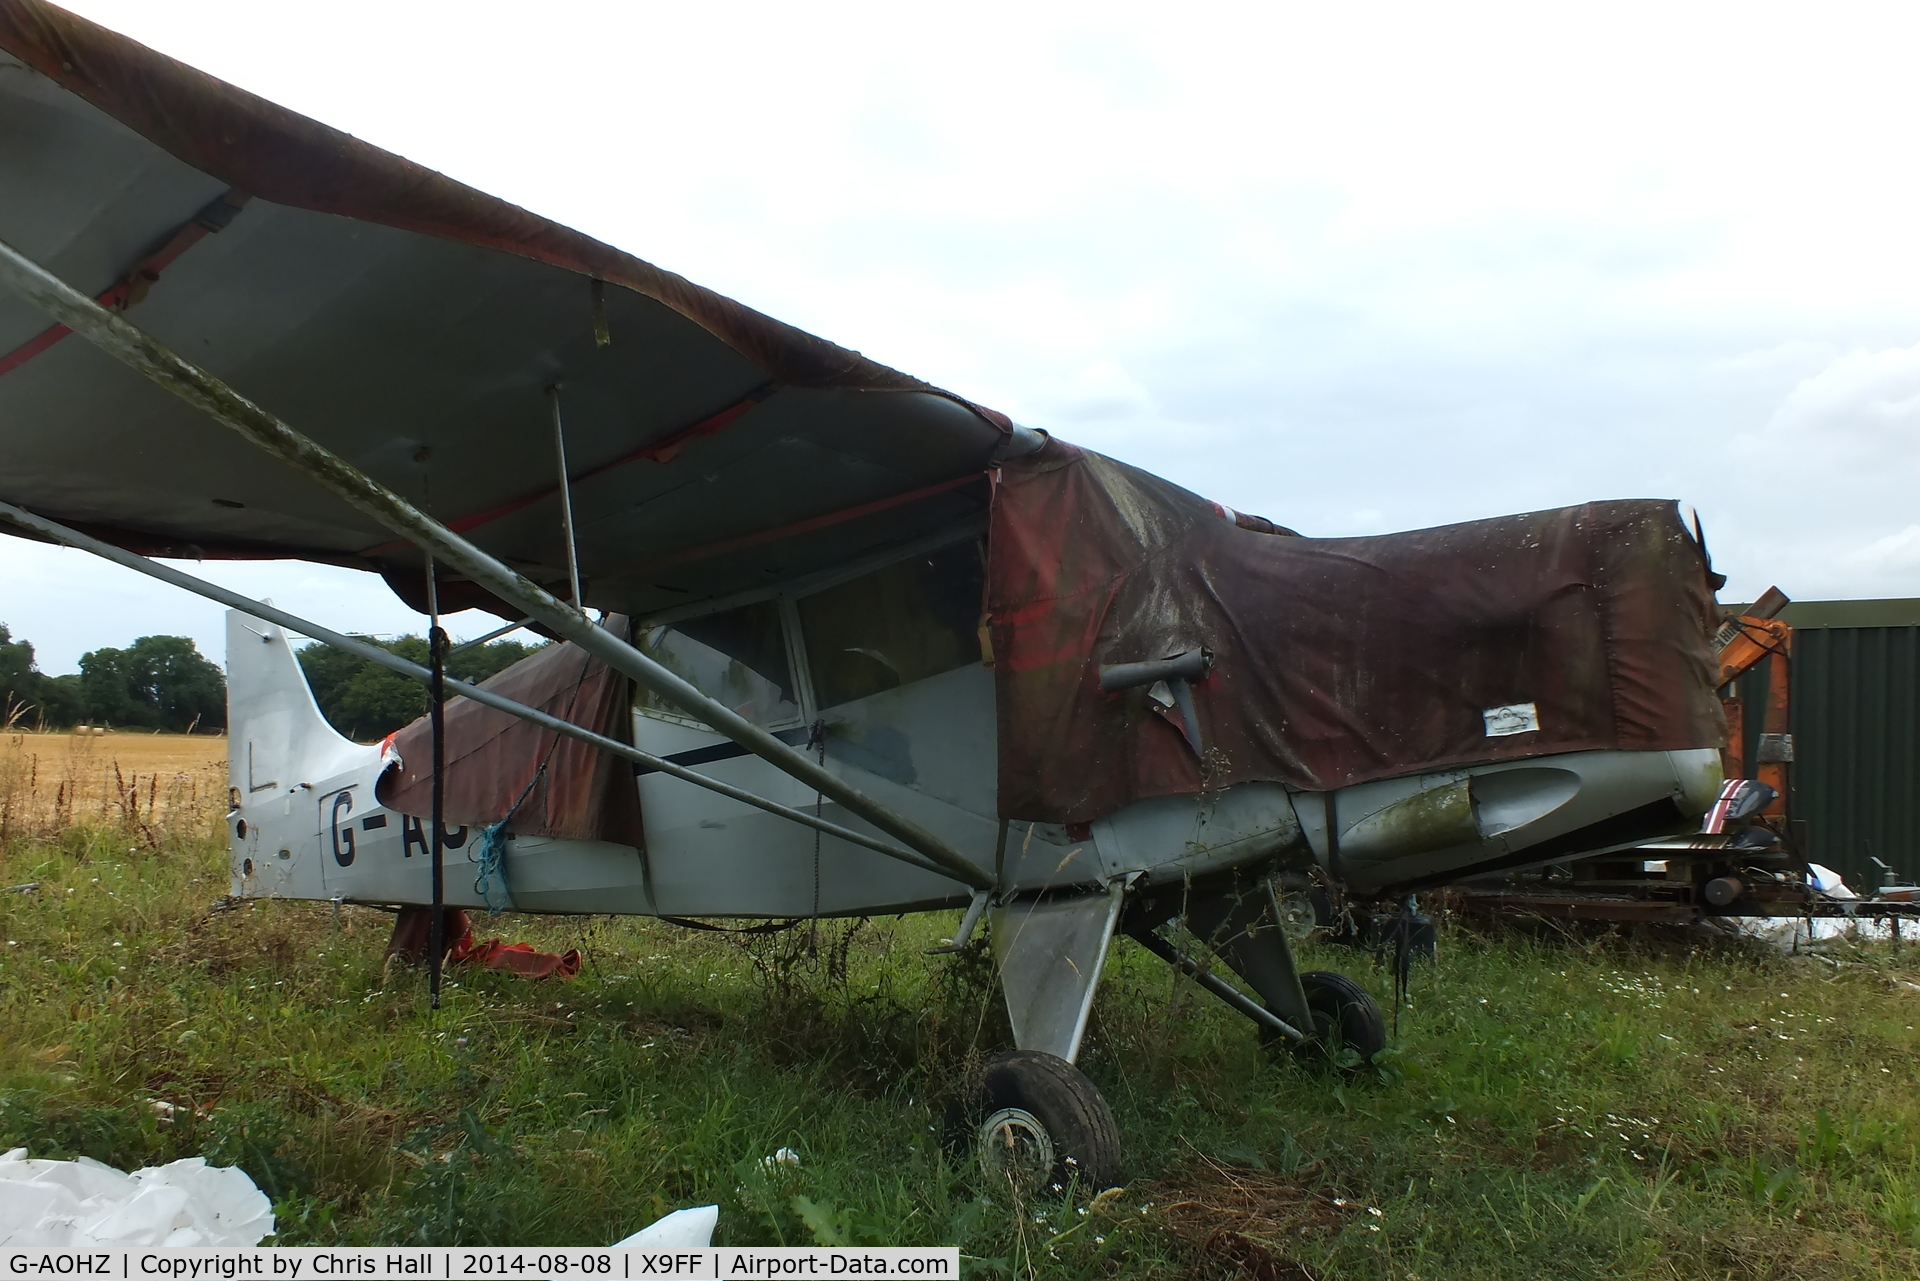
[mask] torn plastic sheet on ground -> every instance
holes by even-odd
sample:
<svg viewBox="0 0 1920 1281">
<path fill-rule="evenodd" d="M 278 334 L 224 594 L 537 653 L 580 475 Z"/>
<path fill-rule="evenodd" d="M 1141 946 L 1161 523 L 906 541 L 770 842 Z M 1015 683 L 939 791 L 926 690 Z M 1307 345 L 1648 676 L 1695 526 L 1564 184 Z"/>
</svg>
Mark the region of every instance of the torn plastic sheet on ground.
<svg viewBox="0 0 1920 1281">
<path fill-rule="evenodd" d="M 617 1247 L 647 1248 L 665 1250 L 709 1247 L 718 1216 L 717 1204 L 678 1210 L 662 1217 L 647 1227 L 613 1244 Z"/>
<path fill-rule="evenodd" d="M 128 1173 L 84 1157 L 72 1161 L 27 1159 L 25 1147 L 0 1154 L 0 1247 L 75 1249 L 152 1246 L 169 1248 L 254 1246 L 274 1231 L 271 1203 L 242 1169 L 210 1167 L 203 1158 L 189 1158 Z"/>
<path fill-rule="evenodd" d="M 257 1245 L 274 1231 L 274 1218 L 269 1200 L 241 1169 L 210 1166 L 198 1156 L 129 1173 L 84 1157 L 73 1160 L 27 1160 L 25 1147 L 0 1154 L 0 1246 L 43 1249 L 243 1247 Z M 673 1211 L 613 1245 L 665 1250 L 709 1247 L 719 1207 L 711 1205 Z"/>
</svg>

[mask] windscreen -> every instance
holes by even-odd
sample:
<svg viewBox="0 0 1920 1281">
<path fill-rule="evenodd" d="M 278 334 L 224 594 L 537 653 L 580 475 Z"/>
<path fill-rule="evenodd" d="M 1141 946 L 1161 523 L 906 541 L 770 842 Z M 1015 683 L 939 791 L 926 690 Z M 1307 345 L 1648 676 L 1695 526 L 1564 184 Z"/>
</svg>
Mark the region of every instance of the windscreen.
<svg viewBox="0 0 1920 1281">
<path fill-rule="evenodd" d="M 769 601 L 645 630 L 637 642 L 647 655 L 754 724 L 766 727 L 798 722 L 800 714 L 777 605 Z M 637 686 L 635 706 L 646 714 L 687 721 L 686 715 L 651 691 Z"/>
<path fill-rule="evenodd" d="M 983 600 L 984 566 L 979 541 L 970 540 L 891 564 L 875 572 L 800 600 L 798 609 L 815 695 L 822 708 L 830 708 L 981 661 L 978 629 Z"/>
</svg>

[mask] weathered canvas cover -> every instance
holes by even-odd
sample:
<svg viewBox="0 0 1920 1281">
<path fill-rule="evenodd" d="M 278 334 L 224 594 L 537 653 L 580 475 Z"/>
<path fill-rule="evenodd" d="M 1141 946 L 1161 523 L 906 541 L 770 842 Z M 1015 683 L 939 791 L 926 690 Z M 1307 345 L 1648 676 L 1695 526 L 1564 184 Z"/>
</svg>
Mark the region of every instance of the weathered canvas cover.
<svg viewBox="0 0 1920 1281">
<path fill-rule="evenodd" d="M 596 748 L 460 697 L 448 701 L 445 716 L 446 747 L 445 810 L 448 825 L 483 826 L 500 821 L 524 792 L 525 797 L 507 830 L 517 834 L 615 842 L 640 848 L 644 845 L 637 791 L 630 764 Z M 485 688 L 622 742 L 631 742 L 631 682 L 570 643 L 547 646 L 482 683 Z M 396 733 L 390 741 L 402 764 L 383 776 L 379 790 L 380 803 L 399 812 L 424 818 L 432 813 L 432 762 L 430 721 L 424 716 Z M 625 634 L 626 620 L 614 615 L 604 624 Z"/>
<path fill-rule="evenodd" d="M 1681 749 L 1719 746 L 1725 728 L 1712 689 L 1711 629 L 1716 619 L 1704 555 L 1671 501 L 1614 501 L 1376 537 L 1320 539 L 1265 532 L 1165 480 L 1057 441 L 1038 454 L 1002 465 L 991 514 L 987 615 L 998 689 L 1000 812 L 1010 819 L 1086 823 L 1142 798 L 1269 780 L 1318 791 L 1422 769 L 1591 749 Z M 1193 691 L 1206 755 L 1189 748 L 1173 713 L 1157 710 L 1144 688 L 1108 696 L 1097 682 L 1100 665 L 1160 658 L 1199 645 L 1212 650 L 1216 663 Z M 1487 711 L 1529 702 L 1537 707 L 1538 730 L 1489 736 Z"/>
</svg>

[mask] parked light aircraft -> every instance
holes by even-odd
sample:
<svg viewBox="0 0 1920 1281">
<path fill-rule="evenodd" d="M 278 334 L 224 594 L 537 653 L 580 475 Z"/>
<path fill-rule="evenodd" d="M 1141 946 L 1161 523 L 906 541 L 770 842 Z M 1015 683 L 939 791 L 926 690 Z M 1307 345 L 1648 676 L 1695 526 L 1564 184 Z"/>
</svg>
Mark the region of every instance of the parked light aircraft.
<svg viewBox="0 0 1920 1281">
<path fill-rule="evenodd" d="M 1296 970 L 1275 889 L 1286 877 L 1359 902 L 1399 902 L 1415 889 L 1688 830 L 1721 786 L 1705 553 L 1670 503 L 1625 501 L 1372 539 L 1306 539 L 1035 431 L 224 84 L 36 0 L 0 0 L 0 517 L 22 534 L 72 544 L 227 602 L 235 893 L 389 905 L 484 906 L 470 878 L 432 870 L 511 812 L 496 880 L 517 911 L 779 919 L 965 909 L 955 945 L 986 929 L 1017 1043 L 970 1088 L 971 1123 L 990 1151 L 1032 1173 L 1102 1186 L 1119 1176 L 1119 1137 L 1100 1093 L 1075 1066 L 1112 936 L 1127 933 L 1247 1015 L 1265 1035 L 1319 1055 L 1341 1042 L 1364 1059 L 1385 1043 L 1379 1009 L 1351 979 Z M 296 557 L 375 570 L 420 608 L 486 607 L 568 643 L 545 658 L 618 683 L 619 714 L 588 723 L 543 686 L 531 753 L 485 755 L 456 723 L 442 741 L 475 815 L 437 825 L 418 797 L 427 739 L 403 736 L 401 751 L 346 741 L 321 718 L 294 657 L 293 634 L 355 642 L 147 559 L 151 557 Z M 562 731 L 637 801 L 639 830 L 567 836 L 554 798 L 540 823 L 518 821 L 525 780 Z M 466 694 L 511 717 L 526 710 L 498 684 Z"/>
</svg>

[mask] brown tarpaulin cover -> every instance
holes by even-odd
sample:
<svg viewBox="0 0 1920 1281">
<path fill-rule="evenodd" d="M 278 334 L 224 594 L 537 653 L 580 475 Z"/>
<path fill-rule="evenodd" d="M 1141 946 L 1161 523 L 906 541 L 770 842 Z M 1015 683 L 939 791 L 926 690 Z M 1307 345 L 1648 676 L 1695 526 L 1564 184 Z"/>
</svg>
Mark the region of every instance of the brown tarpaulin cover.
<svg viewBox="0 0 1920 1281">
<path fill-rule="evenodd" d="M 640 848 L 644 845 L 638 797 L 630 764 L 597 748 L 463 698 L 449 700 L 445 714 L 446 753 L 445 812 L 449 825 L 484 826 L 501 821 L 546 763 L 546 772 L 521 804 L 507 830 L 516 834 L 614 842 Z M 550 645 L 483 682 L 482 687 L 621 742 L 631 742 L 631 682 L 573 645 Z M 381 804 L 399 812 L 424 818 L 432 813 L 432 754 L 430 722 L 425 716 L 397 732 L 390 741 L 403 763 L 382 776 L 378 791 Z M 615 615 L 602 624 L 624 636 L 627 620 Z"/>
<path fill-rule="evenodd" d="M 1001 467 L 990 529 L 988 615 L 998 692 L 1000 809 L 1004 817 L 1079 824 L 1143 798 L 1262 780 L 1321 790 L 1424 769 L 1593 749 L 1663 750 L 1719 747 L 1725 728 L 1712 685 L 1711 630 L 1718 621 L 1703 555 L 1671 501 L 1613 501 L 1384 536 L 1334 539 L 1293 538 L 1240 527 L 1214 505 L 1164 480 L 1060 442 Z M 1097 684 L 1101 664 L 1157 659 L 1199 645 L 1214 652 L 1215 667 L 1192 689 L 1207 755 L 1201 760 L 1142 688 L 1108 696 Z M 1538 706 L 1539 730 L 1489 738 L 1483 711 L 1524 702 Z"/>
</svg>

